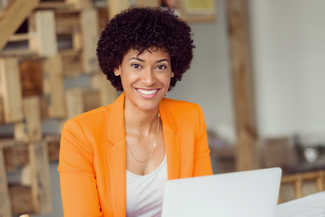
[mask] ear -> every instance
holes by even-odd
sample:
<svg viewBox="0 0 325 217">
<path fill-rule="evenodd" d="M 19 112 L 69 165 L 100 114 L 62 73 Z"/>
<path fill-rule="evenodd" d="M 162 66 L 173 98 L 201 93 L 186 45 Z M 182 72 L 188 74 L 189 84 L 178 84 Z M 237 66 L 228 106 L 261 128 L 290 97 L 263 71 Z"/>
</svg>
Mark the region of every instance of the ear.
<svg viewBox="0 0 325 217">
<path fill-rule="evenodd" d="M 116 76 L 120 76 L 121 74 L 121 69 L 120 71 L 121 67 L 117 67 L 119 68 L 115 68 L 114 71 L 114 75 Z"/>
<path fill-rule="evenodd" d="M 171 78 L 175 77 L 174 76 L 174 73 L 172 71 L 171 73 Z"/>
</svg>

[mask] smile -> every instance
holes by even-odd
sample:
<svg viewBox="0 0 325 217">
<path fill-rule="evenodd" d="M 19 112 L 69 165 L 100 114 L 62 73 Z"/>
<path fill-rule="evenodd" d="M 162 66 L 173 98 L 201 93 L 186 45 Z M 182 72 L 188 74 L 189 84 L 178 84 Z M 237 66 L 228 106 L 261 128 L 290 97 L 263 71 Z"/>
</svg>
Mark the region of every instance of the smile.
<svg viewBox="0 0 325 217">
<path fill-rule="evenodd" d="M 140 89 L 135 88 L 135 89 L 139 94 L 140 95 L 145 98 L 154 98 L 152 97 L 156 96 L 157 92 L 161 89 L 154 89 L 150 90 Z"/>
</svg>

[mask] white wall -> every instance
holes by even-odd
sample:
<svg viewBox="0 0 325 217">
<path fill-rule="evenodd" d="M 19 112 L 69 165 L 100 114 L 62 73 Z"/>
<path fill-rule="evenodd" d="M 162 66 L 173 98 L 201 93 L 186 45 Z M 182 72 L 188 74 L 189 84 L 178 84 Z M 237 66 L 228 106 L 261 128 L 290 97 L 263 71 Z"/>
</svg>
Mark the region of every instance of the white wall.
<svg viewBox="0 0 325 217">
<path fill-rule="evenodd" d="M 209 130 L 217 130 L 230 140 L 234 140 L 234 122 L 231 80 L 228 42 L 228 38 L 225 2 L 224 0 L 216 1 L 217 9 L 217 22 L 213 23 L 199 24 L 189 24 L 194 34 L 193 38 L 196 48 L 194 51 L 194 56 L 190 70 L 184 74 L 182 81 L 178 82 L 173 90 L 167 94 L 167 97 L 193 102 L 198 104 L 202 107 L 205 117 L 206 125 Z"/>
<path fill-rule="evenodd" d="M 306 1 L 298 0 L 276 0 L 272 1 L 258 0 L 251 0 L 251 16 L 254 59 L 257 112 L 259 129 L 262 137 L 268 137 L 280 135 L 291 134 L 296 132 L 309 133 L 325 133 L 325 102 L 324 98 L 325 88 L 325 25 L 324 27 L 325 15 L 324 11 L 325 5 L 325 1 L 321 0 Z"/>
</svg>

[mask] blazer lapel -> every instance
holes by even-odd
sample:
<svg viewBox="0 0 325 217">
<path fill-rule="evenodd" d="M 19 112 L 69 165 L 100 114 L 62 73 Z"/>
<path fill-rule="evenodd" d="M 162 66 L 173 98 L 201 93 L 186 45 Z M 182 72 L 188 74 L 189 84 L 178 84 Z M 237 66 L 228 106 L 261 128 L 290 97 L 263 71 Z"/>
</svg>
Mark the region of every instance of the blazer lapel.
<svg viewBox="0 0 325 217">
<path fill-rule="evenodd" d="M 163 126 L 163 131 L 165 147 L 167 157 L 168 179 L 168 180 L 181 178 L 180 177 L 180 141 L 176 134 L 178 130 L 177 124 L 176 123 L 171 113 L 163 99 L 162 99 L 159 105 L 159 110 Z"/>
<path fill-rule="evenodd" d="M 113 104 L 111 109 L 111 113 L 109 123 L 109 130 L 107 138 L 112 144 L 110 148 L 106 150 L 107 161 L 110 174 L 111 189 L 113 202 L 113 208 L 114 216 L 120 216 L 122 217 L 126 215 L 126 175 L 125 177 L 126 169 L 126 149 L 125 138 L 124 115 L 124 92 Z"/>
</svg>

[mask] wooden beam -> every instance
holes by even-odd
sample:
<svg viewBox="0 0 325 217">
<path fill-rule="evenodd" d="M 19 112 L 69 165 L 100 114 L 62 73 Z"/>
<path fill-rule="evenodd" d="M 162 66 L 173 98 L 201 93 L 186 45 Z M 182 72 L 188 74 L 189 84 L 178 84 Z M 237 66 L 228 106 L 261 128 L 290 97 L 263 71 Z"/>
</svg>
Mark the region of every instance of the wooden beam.
<svg viewBox="0 0 325 217">
<path fill-rule="evenodd" d="M 117 97 L 117 92 L 116 90 L 110 83 L 106 78 L 106 76 L 102 73 L 100 72 L 93 75 L 92 74 L 91 80 L 91 84 L 92 88 L 97 89 L 100 91 L 100 98 L 101 106 L 105 106 L 114 102 Z"/>
<path fill-rule="evenodd" d="M 66 0 L 64 1 L 68 4 L 70 4 L 74 5 L 75 8 L 79 10 L 89 9 L 92 8 L 92 0 Z"/>
<path fill-rule="evenodd" d="M 238 171 L 249 170 L 258 168 L 257 151 L 257 147 L 256 143 L 257 137 L 257 133 L 255 117 L 254 100 L 252 87 L 253 83 L 252 77 L 251 58 L 249 35 L 248 10 L 248 0 L 227 0 L 228 8 L 228 13 L 229 37 L 231 52 L 231 59 L 233 83 L 233 87 L 235 111 L 237 135 L 236 154 L 236 167 Z"/>
<path fill-rule="evenodd" d="M 161 5 L 161 1 L 159 0 L 138 0 L 137 2 L 137 6 L 144 7 L 159 7 Z"/>
<path fill-rule="evenodd" d="M 18 66 L 18 58 L 0 58 L 0 73 L 1 89 L 0 91 L 2 95 L 5 123 L 11 123 L 18 122 L 23 120 L 22 103 L 22 92 L 20 82 L 20 76 Z"/>
<path fill-rule="evenodd" d="M 35 12 L 34 17 L 32 15 L 30 19 L 35 21 L 35 38 L 30 39 L 30 47 L 32 50 L 36 50 L 41 56 L 53 56 L 57 54 L 58 52 L 57 44 L 55 19 L 54 11 L 50 10 L 41 10 Z M 31 27 L 30 30 L 32 29 Z M 32 33 L 34 32 L 29 32 Z"/>
<path fill-rule="evenodd" d="M 12 217 L 11 204 L 9 193 L 6 175 L 6 171 L 5 166 L 3 151 L 2 147 L 0 147 L 0 196 L 1 200 L 0 205 L 0 216 L 5 217 Z"/>
<path fill-rule="evenodd" d="M 42 138 L 41 118 L 40 111 L 40 98 L 37 96 L 34 96 L 30 97 L 24 98 L 24 110 L 26 122 L 27 136 L 28 134 L 29 141 L 34 141 L 41 140 Z"/>
<path fill-rule="evenodd" d="M 17 142 L 17 144 L 3 148 L 4 158 L 5 165 L 6 169 L 7 172 L 16 170 L 18 166 L 19 167 L 24 166 L 28 164 L 29 162 L 28 146 L 27 143 L 21 143 Z"/>
<path fill-rule="evenodd" d="M 34 213 L 41 214 L 50 213 L 52 210 L 51 187 L 50 181 L 49 166 L 48 154 L 48 150 L 46 142 L 42 141 L 34 142 L 29 144 L 29 155 L 30 161 L 29 165 L 24 168 L 22 172 L 22 183 L 25 185 L 31 186 L 32 190 L 32 194 L 33 208 Z"/>
<path fill-rule="evenodd" d="M 90 10 L 85 10 L 81 12 L 81 18 L 80 16 L 81 21 L 83 46 L 82 45 L 83 51 L 83 69 L 85 73 L 93 73 L 98 71 L 98 63 L 96 53 L 97 45 L 99 38 L 99 24 L 97 11 L 94 9 L 88 9 Z"/>
<path fill-rule="evenodd" d="M 62 60 L 63 74 L 64 78 L 79 76 L 82 74 L 83 74 L 83 64 L 82 59 L 83 61 L 82 53 L 77 51 L 73 51 L 69 52 L 60 52 L 60 55 Z"/>
<path fill-rule="evenodd" d="M 61 57 L 57 55 L 57 56 L 48 57 L 44 62 L 44 83 L 43 81 L 44 88 L 44 92 L 47 98 L 48 105 L 49 109 L 49 116 L 52 118 L 65 118 L 67 113 L 66 107 L 66 103 L 64 87 L 63 80 L 63 69 Z"/>
<path fill-rule="evenodd" d="M 45 142 L 46 141 L 48 145 L 49 157 L 49 161 L 53 162 L 58 162 L 59 160 L 60 141 L 60 136 L 49 136 L 45 138 Z"/>
<path fill-rule="evenodd" d="M 120 12 L 129 8 L 129 5 L 128 0 L 107 0 L 108 10 L 108 18 L 109 20 L 113 18 L 116 14 L 120 13 Z"/>
<path fill-rule="evenodd" d="M 41 59 L 25 59 L 27 60 L 22 60 L 19 65 L 20 71 L 20 76 L 22 89 L 22 93 L 23 97 L 34 96 L 39 96 L 43 94 L 43 76 Z"/>
<path fill-rule="evenodd" d="M 100 93 L 98 90 L 86 90 L 85 92 L 84 90 L 83 96 L 84 106 L 85 112 L 98 108 L 101 106 Z"/>
<path fill-rule="evenodd" d="M 19 215 L 23 213 L 33 213 L 33 207 L 32 194 L 32 190 L 30 186 L 25 186 L 18 184 L 11 184 L 10 186 L 9 184 L 9 189 L 12 207 L 12 211 L 14 215 Z"/>
<path fill-rule="evenodd" d="M 59 35 L 70 35 L 72 34 L 81 32 L 80 14 L 81 13 L 77 11 L 69 12 L 65 12 L 61 11 L 63 12 L 56 12 L 55 14 L 56 34 Z"/>
<path fill-rule="evenodd" d="M 33 10 L 36 7 L 40 0 L 11 0 L 7 6 L 0 13 L 0 27 L 1 31 L 0 38 L 0 51 L 4 47 L 8 40 L 10 36 L 14 34 L 15 32 L 23 22 Z"/>
<path fill-rule="evenodd" d="M 1 124 L 5 123 L 4 114 L 4 109 L 2 96 L 0 94 L 0 124 Z"/>
<path fill-rule="evenodd" d="M 85 107 L 83 97 L 83 89 L 79 88 L 75 88 L 71 89 L 68 89 L 66 92 L 67 102 L 68 114 L 67 118 L 70 119 L 74 118 L 76 116 L 85 112 Z"/>
</svg>

